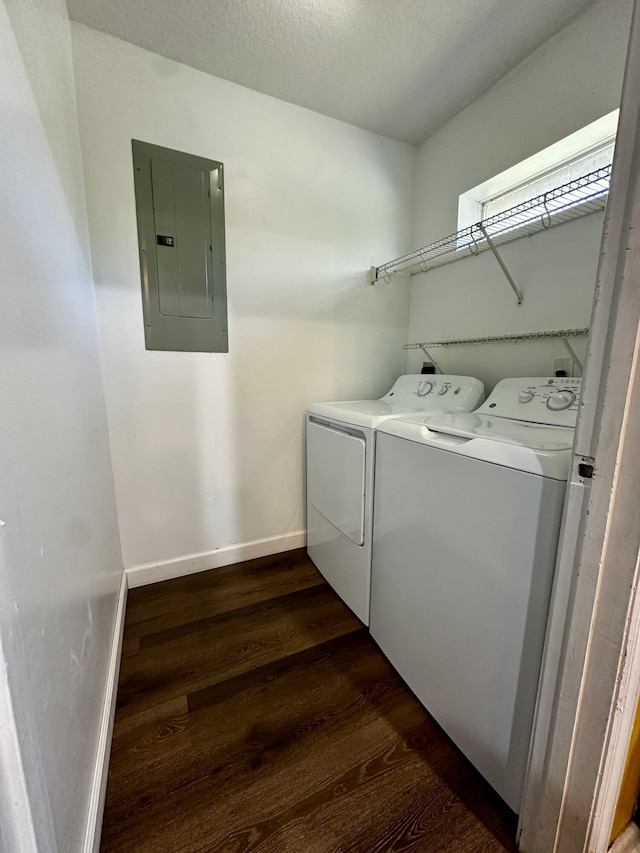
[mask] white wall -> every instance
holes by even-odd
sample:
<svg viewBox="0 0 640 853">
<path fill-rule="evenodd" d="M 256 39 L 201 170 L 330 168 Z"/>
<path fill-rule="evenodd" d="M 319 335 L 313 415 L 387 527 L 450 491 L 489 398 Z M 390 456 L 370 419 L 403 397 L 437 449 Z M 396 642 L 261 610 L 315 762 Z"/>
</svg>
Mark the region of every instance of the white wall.
<svg viewBox="0 0 640 853">
<path fill-rule="evenodd" d="M 126 567 L 177 560 L 180 568 L 199 567 L 302 544 L 302 428 L 305 405 L 314 400 L 376 396 L 384 392 L 406 363 L 401 348 L 406 336 L 408 294 L 393 287 L 371 289 L 364 273 L 375 258 L 407 250 L 410 236 L 411 179 L 414 149 L 216 78 L 79 25 L 71 25 L 92 250 L 97 289 L 108 414 L 119 517 Z M 225 164 L 230 354 L 149 353 L 144 347 L 130 140 L 134 138 L 219 160 Z M 275 540 L 220 555 L 215 551 L 270 538 Z"/>
<path fill-rule="evenodd" d="M 600 0 L 425 142 L 418 153 L 413 243 L 417 247 L 455 232 L 459 195 L 582 127 L 619 106 L 632 0 Z M 410 342 L 586 326 L 589 322 L 603 216 L 597 214 L 504 247 L 501 251 L 524 294 L 524 305 L 518 308 L 505 278 L 489 253 L 417 276 L 411 280 Z M 566 355 L 560 342 L 433 350 L 445 371 L 477 374 L 489 387 L 506 375 L 550 375 L 554 358 Z M 409 356 L 409 369 L 418 369 L 424 357 L 418 350 Z M 584 353 L 584 344 L 575 346 Z"/>
<path fill-rule="evenodd" d="M 13 853 L 24 850 L 72 852 L 82 848 L 113 629 L 116 595 L 122 573 L 101 375 L 72 70 L 69 24 L 63 0 L 0 0 L 0 286 L 3 300 L 0 315 L 0 698 L 2 721 L 0 728 L 0 848 Z"/>
</svg>

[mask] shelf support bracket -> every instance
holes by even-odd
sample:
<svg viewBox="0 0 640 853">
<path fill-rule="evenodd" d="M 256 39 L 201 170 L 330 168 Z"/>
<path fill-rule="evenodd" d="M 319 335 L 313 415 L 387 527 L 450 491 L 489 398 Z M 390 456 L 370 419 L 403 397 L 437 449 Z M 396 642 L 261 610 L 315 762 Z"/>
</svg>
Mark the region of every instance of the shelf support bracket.
<svg viewBox="0 0 640 853">
<path fill-rule="evenodd" d="M 523 301 L 522 293 L 513 279 L 508 269 L 486 229 L 482 221 L 476 224 L 476 226 L 481 232 L 495 258 L 508 281 L 513 291 L 517 298 L 517 304 L 521 305 Z"/>
<path fill-rule="evenodd" d="M 370 269 L 369 282 L 372 286 L 383 280 L 386 284 L 390 284 L 392 280 L 392 276 L 399 277 L 409 278 L 410 274 L 402 271 L 388 270 L 380 270 L 382 269 L 371 265 Z"/>
<path fill-rule="evenodd" d="M 443 372 L 436 361 L 425 346 L 420 346 L 421 349 L 436 369 L 436 372 L 441 373 Z"/>
<path fill-rule="evenodd" d="M 563 338 L 562 340 L 565 347 L 571 357 L 574 361 L 579 370 L 581 375 L 582 375 L 584 371 L 582 362 L 578 357 L 573 347 L 569 342 L 568 338 Z"/>
</svg>

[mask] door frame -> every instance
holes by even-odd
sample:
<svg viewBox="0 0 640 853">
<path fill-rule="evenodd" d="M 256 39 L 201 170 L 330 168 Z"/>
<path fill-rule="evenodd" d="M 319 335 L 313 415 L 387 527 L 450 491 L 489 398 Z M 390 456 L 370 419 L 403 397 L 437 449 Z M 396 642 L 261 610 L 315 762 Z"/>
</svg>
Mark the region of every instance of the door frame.
<svg viewBox="0 0 640 853">
<path fill-rule="evenodd" d="M 635 714 L 640 676 L 640 609 L 638 563 L 640 551 L 640 291 L 640 27 L 639 0 L 634 5 L 615 156 L 603 234 L 583 387 L 551 608 L 519 828 L 519 845 L 522 853 L 604 853 L 607 847 Z"/>
</svg>

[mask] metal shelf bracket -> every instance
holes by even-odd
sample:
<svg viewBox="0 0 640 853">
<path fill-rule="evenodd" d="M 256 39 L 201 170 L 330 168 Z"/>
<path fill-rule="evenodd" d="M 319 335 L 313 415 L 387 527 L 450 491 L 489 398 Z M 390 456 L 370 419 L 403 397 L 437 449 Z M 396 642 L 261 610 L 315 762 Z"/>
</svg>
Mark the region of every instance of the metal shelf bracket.
<svg viewBox="0 0 640 853">
<path fill-rule="evenodd" d="M 369 275 L 369 284 L 372 286 L 383 281 L 386 284 L 390 284 L 392 280 L 392 276 L 397 276 L 401 278 L 409 278 L 411 274 L 404 272 L 396 272 L 392 271 L 388 272 L 380 272 L 380 270 L 374 266 L 371 265 Z"/>
<path fill-rule="evenodd" d="M 443 373 L 439 365 L 436 360 L 425 346 L 421 345 L 420 348 L 424 353 L 433 365 L 438 373 Z"/>
<path fill-rule="evenodd" d="M 523 299 L 522 293 L 516 284 L 494 243 L 482 222 L 478 222 L 474 227 L 480 230 L 490 249 L 516 296 L 518 306 L 522 305 Z"/>
<path fill-rule="evenodd" d="M 569 342 L 568 338 L 564 337 L 562 340 L 565 347 L 571 357 L 574 361 L 579 370 L 581 375 L 583 374 L 584 370 L 583 365 L 581 361 L 577 355 L 574 349 Z"/>
</svg>

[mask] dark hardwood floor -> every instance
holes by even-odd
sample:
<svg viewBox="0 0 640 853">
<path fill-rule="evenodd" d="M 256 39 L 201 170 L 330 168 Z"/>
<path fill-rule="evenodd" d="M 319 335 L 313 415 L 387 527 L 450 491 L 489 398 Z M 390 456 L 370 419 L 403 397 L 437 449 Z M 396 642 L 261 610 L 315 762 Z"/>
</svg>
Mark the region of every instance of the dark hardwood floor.
<svg viewBox="0 0 640 853">
<path fill-rule="evenodd" d="M 362 626 L 325 583 L 302 549 L 133 590 L 129 596 L 101 850 L 105 853 L 330 853 L 383 853 L 415 851 L 469 853 L 514 851 L 515 817 L 462 756 L 408 690 Z"/>
</svg>

